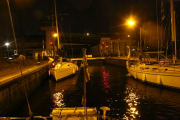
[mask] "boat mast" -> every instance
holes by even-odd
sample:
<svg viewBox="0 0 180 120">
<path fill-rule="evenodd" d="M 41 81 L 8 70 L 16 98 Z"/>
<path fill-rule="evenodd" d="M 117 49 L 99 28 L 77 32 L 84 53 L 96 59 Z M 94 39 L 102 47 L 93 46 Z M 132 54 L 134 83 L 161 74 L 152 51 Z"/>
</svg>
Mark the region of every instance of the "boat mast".
<svg viewBox="0 0 180 120">
<path fill-rule="evenodd" d="M 58 49 L 61 49 L 59 45 L 59 35 L 58 28 L 57 15 L 56 2 L 56 0 L 54 0 L 55 12 L 56 25 L 57 38 L 58 45 Z"/>
<path fill-rule="evenodd" d="M 87 62 L 86 53 L 86 49 L 83 49 L 83 59 L 84 73 L 84 112 L 85 116 L 87 112 L 86 105 L 86 78 L 87 80 L 86 75 L 86 70 Z"/>
<path fill-rule="evenodd" d="M 12 17 L 9 3 L 9 0 L 7 0 L 8 7 L 10 19 L 11 20 L 11 24 L 13 33 L 14 40 L 17 53 L 18 55 L 18 50 L 16 37 L 15 33 L 14 28 Z"/>
<path fill-rule="evenodd" d="M 175 61 L 177 58 L 176 43 L 176 32 L 175 19 L 175 11 L 173 7 L 173 0 L 170 0 L 170 4 L 171 16 L 171 29 L 172 37 L 172 41 L 174 41 L 175 53 L 174 58 L 173 56 L 173 61 Z M 174 62 L 174 63 L 175 63 L 176 62 Z"/>
</svg>

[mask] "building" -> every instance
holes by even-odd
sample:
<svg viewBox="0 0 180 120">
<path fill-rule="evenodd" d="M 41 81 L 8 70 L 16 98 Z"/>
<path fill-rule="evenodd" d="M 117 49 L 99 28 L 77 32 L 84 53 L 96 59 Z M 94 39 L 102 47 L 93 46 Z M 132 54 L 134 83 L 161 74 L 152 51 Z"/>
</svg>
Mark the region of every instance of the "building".
<svg viewBox="0 0 180 120">
<path fill-rule="evenodd" d="M 132 52 L 132 56 L 133 55 L 135 56 L 137 53 L 138 44 L 137 39 L 138 41 L 138 36 L 134 35 L 127 34 L 123 33 L 124 34 L 120 33 L 116 33 L 110 34 L 111 33 L 107 33 L 105 34 L 101 34 L 101 38 L 99 46 L 99 52 L 101 56 L 117 56 L 115 57 L 126 56 L 128 54 L 128 50 L 127 46 L 129 46 Z"/>
</svg>

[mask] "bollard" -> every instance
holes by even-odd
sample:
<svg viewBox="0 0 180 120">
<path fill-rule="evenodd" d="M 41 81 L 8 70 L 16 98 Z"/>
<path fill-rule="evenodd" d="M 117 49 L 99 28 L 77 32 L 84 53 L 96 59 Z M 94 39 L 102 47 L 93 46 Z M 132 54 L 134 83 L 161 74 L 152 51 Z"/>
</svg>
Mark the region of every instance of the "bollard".
<svg viewBox="0 0 180 120">
<path fill-rule="evenodd" d="M 103 106 L 99 108 L 102 110 L 103 110 L 102 120 L 103 119 L 107 118 L 106 117 L 106 111 L 111 109 L 105 106 Z"/>
</svg>

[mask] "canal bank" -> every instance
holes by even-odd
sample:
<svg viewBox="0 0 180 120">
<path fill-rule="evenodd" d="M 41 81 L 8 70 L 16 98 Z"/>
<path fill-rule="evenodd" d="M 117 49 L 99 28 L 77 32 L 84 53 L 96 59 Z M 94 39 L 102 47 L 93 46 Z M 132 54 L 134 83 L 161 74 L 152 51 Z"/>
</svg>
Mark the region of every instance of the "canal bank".
<svg viewBox="0 0 180 120">
<path fill-rule="evenodd" d="M 119 66 L 123 67 L 127 67 L 126 66 L 127 57 L 109 57 L 105 58 L 105 61 L 103 62 L 110 64 Z"/>
<path fill-rule="evenodd" d="M 20 65 L 10 64 L 14 67 L 9 69 L 0 71 L 0 116 L 9 116 L 9 114 L 10 114 L 20 106 L 21 106 L 22 102 L 26 103 L 27 105 L 26 93 L 28 97 L 29 96 L 31 95 L 36 91 L 43 81 L 48 79 L 49 77 L 48 73 L 49 67 L 49 65 L 47 61 L 43 61 L 39 66 L 37 63 L 33 65 L 19 66 Z M 120 61 L 125 61 L 124 59 L 114 58 L 113 59 L 107 58 L 98 58 L 92 59 L 91 57 L 88 61 L 90 64 L 95 62 L 96 64 L 103 63 L 106 61 L 110 63 L 117 63 L 115 64 L 124 63 Z M 78 60 L 78 62 L 79 66 L 80 64 L 82 61 L 83 60 Z M 115 60 L 116 60 L 116 62 L 112 62 Z M 22 69 L 22 73 L 21 75 L 21 71 Z M 124 65 L 126 65 L 125 64 L 121 64 Z"/>
<path fill-rule="evenodd" d="M 16 69 L 19 71 L 17 75 L 12 74 L 7 76 L 0 77 L 0 97 L 1 95 L 0 102 L 0 115 L 2 116 L 6 116 L 18 107 L 23 101 L 26 102 L 26 99 L 25 94 L 31 95 L 38 87 L 42 82 L 48 78 L 49 78 L 48 72 L 49 68 L 49 65 L 47 61 L 44 64 L 43 62 L 39 65 L 29 66 L 29 68 L 22 68 L 23 78 L 21 75 L 20 68 Z M 122 57 L 111 57 L 94 59 L 92 58 L 88 60 L 88 63 L 96 63 L 96 65 L 102 63 L 106 63 L 111 64 L 117 66 L 125 67 L 127 58 L 126 56 Z M 78 60 L 78 67 L 82 61 L 83 60 Z M 130 60 L 135 60 L 138 58 L 133 58 Z"/>
<path fill-rule="evenodd" d="M 49 77 L 48 73 L 49 67 L 49 65 L 47 61 L 45 61 L 38 65 L 37 64 L 26 66 L 21 66 L 13 68 L 9 70 L 6 70 L 0 71 L 1 74 L 0 79 L 0 116 L 8 116 L 13 111 L 19 107 L 22 103 L 22 102 L 26 102 L 26 95 L 28 96 L 32 94 L 40 85 L 44 80 Z M 9 72 L 9 76 L 8 74 Z"/>
<path fill-rule="evenodd" d="M 88 64 L 91 63 L 96 63 L 100 62 L 101 63 L 102 62 L 110 64 L 119 66 L 124 67 L 126 67 L 127 56 L 123 56 L 119 57 L 93 57 L 95 58 L 91 57 L 87 57 Z M 69 60 L 73 61 L 77 61 L 78 65 L 80 65 L 82 61 L 82 58 L 73 58 Z M 137 57 L 131 57 L 130 61 L 131 59 L 131 61 L 136 60 L 138 60 Z M 67 58 L 66 60 L 68 60 Z"/>
<path fill-rule="evenodd" d="M 87 99 L 87 107 L 95 107 L 99 110 L 100 107 L 104 106 L 108 106 L 110 109 L 110 111 L 107 111 L 107 115 L 120 120 L 125 119 L 151 120 L 179 119 L 180 119 L 179 109 L 180 107 L 180 103 L 177 101 L 180 99 L 180 95 L 179 93 L 155 87 L 148 84 L 143 84 L 143 83 L 133 79 L 132 77 L 126 77 L 127 71 L 125 67 L 120 67 L 116 65 L 105 64 L 97 62 L 99 64 L 89 63 L 90 81 L 91 90 L 88 90 Z M 44 81 L 37 91 L 33 93 L 33 95 L 29 97 L 29 101 L 33 115 L 38 116 L 49 116 L 53 108 L 60 107 L 64 108 L 69 107 L 82 107 L 81 100 L 82 102 L 82 90 L 77 87 L 76 83 L 78 75 L 74 75 L 66 79 L 56 82 L 55 80 L 51 79 Z M 24 104 L 13 112 L 15 113 L 10 116 L 15 117 L 25 117 L 29 116 L 27 103 Z M 62 97 L 58 97 L 59 94 Z"/>
</svg>

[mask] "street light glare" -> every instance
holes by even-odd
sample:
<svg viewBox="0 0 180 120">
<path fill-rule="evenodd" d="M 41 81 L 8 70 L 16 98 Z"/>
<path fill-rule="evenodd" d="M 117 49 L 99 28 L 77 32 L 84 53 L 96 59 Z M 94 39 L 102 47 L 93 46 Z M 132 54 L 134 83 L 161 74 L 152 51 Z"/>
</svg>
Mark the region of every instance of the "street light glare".
<svg viewBox="0 0 180 120">
<path fill-rule="evenodd" d="M 130 24 L 128 25 L 134 25 L 134 22 L 132 21 L 127 22 Z"/>
<path fill-rule="evenodd" d="M 56 37 L 58 35 L 56 33 L 52 36 Z"/>
<path fill-rule="evenodd" d="M 10 45 L 8 44 L 10 43 L 5 43 L 6 46 Z"/>
</svg>

